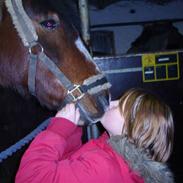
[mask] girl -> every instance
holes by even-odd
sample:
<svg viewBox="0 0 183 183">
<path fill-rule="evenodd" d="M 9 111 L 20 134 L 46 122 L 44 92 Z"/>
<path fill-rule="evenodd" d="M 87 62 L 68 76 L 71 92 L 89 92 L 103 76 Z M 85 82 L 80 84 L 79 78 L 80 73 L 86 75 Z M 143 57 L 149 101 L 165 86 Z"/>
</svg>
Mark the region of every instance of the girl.
<svg viewBox="0 0 183 183">
<path fill-rule="evenodd" d="M 81 137 L 82 133 L 81 129 L 78 125 L 80 116 L 79 111 L 74 104 L 68 104 L 56 114 L 55 118 L 52 118 L 51 122 L 47 129 L 39 134 L 34 140 L 23 156 L 19 169 L 16 176 L 16 183 L 66 183 L 102 183 L 162 183 L 173 183 L 173 179 L 172 174 L 165 163 L 168 159 L 172 150 L 174 129 L 172 115 L 170 109 L 166 104 L 159 100 L 154 96 L 139 89 L 131 89 L 124 94 L 119 101 L 111 102 L 109 108 L 101 119 L 102 124 L 106 130 L 98 139 L 90 141 L 83 145 L 81 143 Z"/>
</svg>

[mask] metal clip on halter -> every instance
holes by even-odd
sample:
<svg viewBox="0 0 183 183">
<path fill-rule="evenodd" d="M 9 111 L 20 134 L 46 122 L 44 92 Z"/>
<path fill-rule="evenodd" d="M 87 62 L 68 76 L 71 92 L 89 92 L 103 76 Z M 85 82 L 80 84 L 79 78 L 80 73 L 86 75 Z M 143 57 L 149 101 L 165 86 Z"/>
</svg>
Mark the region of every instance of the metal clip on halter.
<svg viewBox="0 0 183 183">
<path fill-rule="evenodd" d="M 81 98 L 86 94 L 82 92 L 80 86 L 81 85 L 74 85 L 74 88 L 70 90 L 68 90 L 67 94 L 71 96 L 73 101 L 76 102 L 76 101 L 81 99 Z"/>
<path fill-rule="evenodd" d="M 42 46 L 39 42 L 34 42 L 33 44 L 29 46 L 29 54 L 35 55 L 39 55 L 40 53 L 44 52 L 44 48 Z"/>
</svg>

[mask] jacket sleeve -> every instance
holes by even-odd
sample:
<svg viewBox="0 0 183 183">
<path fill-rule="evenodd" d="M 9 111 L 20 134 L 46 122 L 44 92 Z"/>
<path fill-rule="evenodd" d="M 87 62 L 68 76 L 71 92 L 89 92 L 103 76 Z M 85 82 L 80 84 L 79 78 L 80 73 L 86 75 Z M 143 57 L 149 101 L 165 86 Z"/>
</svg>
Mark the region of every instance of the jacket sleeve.
<svg viewBox="0 0 183 183">
<path fill-rule="evenodd" d="M 15 182 L 18 183 L 85 183 L 85 182 L 89 183 L 110 182 L 110 175 L 115 175 L 113 180 L 111 181 L 118 182 L 118 176 L 116 176 L 117 169 L 114 162 L 114 159 L 109 156 L 109 153 L 100 149 L 96 144 L 95 146 L 95 140 L 92 140 L 80 148 L 81 129 L 75 125 L 68 121 L 64 119 L 53 119 L 47 130 L 39 134 L 34 140 L 23 156 L 19 169 L 17 173 Z M 70 156 L 66 156 L 67 152 L 71 151 L 77 151 Z"/>
<path fill-rule="evenodd" d="M 81 128 L 64 118 L 52 118 L 50 123 L 46 130 L 42 132 L 35 138 L 26 151 L 22 158 L 19 169 L 16 176 L 15 181 L 16 183 L 42 182 L 53 183 L 57 172 L 58 165 L 69 153 L 74 151 L 78 149 L 81 145 L 81 137 L 82 133 Z"/>
</svg>

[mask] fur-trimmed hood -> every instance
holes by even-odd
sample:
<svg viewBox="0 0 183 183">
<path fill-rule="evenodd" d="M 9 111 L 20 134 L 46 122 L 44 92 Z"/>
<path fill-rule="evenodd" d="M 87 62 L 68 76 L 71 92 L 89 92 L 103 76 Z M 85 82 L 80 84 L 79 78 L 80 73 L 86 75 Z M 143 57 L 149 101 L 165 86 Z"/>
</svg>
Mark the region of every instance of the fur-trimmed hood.
<svg viewBox="0 0 183 183">
<path fill-rule="evenodd" d="M 138 149 L 137 147 L 128 141 L 126 137 L 116 136 L 114 136 L 109 139 L 109 143 L 127 162 L 131 169 L 132 169 L 140 174 L 144 179 L 145 183 L 172 183 L 174 182 L 173 175 L 166 164 L 154 161 L 149 158 L 148 157 L 143 151 L 143 150 Z"/>
</svg>

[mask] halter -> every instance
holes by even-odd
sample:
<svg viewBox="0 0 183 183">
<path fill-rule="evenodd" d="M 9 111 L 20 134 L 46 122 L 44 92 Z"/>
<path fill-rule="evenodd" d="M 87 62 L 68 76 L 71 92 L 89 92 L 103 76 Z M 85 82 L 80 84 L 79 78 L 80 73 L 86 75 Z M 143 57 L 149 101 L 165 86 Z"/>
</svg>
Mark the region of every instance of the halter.
<svg viewBox="0 0 183 183">
<path fill-rule="evenodd" d="M 35 88 L 36 84 L 36 68 L 38 60 L 40 60 L 60 81 L 67 91 L 67 94 L 61 106 L 62 107 L 65 103 L 78 101 L 83 98 L 86 93 L 91 95 L 96 94 L 102 91 L 110 88 L 112 86 L 108 82 L 103 74 L 100 74 L 90 77 L 84 81 L 82 85 L 77 85 L 72 83 L 65 75 L 49 57 L 45 54 L 42 45 L 38 41 L 38 36 L 30 18 L 29 18 L 24 9 L 22 4 L 22 0 L 5 0 L 6 6 L 10 14 L 16 29 L 25 47 L 28 47 L 29 51 L 29 55 L 28 82 L 28 87 L 29 91 L 32 95 L 36 96 Z M 85 114 L 85 112 L 81 104 L 77 102 L 78 107 L 80 108 L 81 112 Z M 106 99 L 101 95 L 100 102 L 107 103 Z M 35 54 L 33 49 L 37 46 L 38 50 Z M 87 119 L 88 120 L 91 122 L 91 119 Z M 85 115 L 86 118 L 89 117 Z"/>
</svg>

